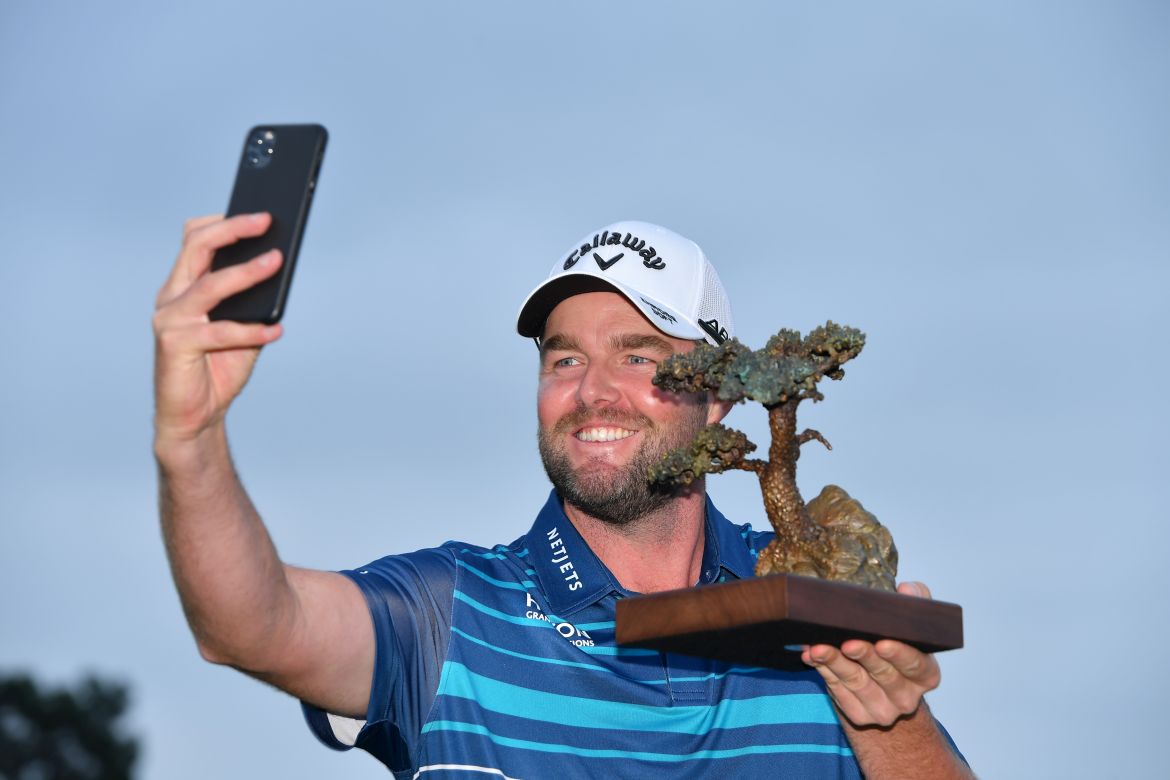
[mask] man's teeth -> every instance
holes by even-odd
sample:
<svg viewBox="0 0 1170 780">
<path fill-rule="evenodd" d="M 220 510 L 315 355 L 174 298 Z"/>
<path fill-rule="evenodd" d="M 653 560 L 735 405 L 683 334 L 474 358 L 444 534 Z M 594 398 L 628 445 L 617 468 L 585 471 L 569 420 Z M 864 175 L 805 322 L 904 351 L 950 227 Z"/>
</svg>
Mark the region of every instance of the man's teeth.
<svg viewBox="0 0 1170 780">
<path fill-rule="evenodd" d="M 605 442 L 623 439 L 633 435 L 636 432 L 622 428 L 606 427 L 595 427 L 583 429 L 575 434 L 579 440 L 587 442 Z"/>
</svg>

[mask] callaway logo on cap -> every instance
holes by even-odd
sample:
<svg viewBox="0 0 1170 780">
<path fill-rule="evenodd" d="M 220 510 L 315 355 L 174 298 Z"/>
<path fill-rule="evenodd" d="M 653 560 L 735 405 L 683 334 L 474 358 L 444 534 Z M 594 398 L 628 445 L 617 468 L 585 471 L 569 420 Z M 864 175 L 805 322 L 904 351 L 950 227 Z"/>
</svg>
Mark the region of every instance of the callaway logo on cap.
<svg viewBox="0 0 1170 780">
<path fill-rule="evenodd" d="M 663 227 L 645 222 L 626 221 L 613 224 L 587 236 L 572 246 L 554 266 L 548 278 L 527 297 L 518 315 L 517 329 L 521 336 L 539 338 L 551 310 L 565 298 L 585 292 L 612 291 L 621 293 L 662 332 L 678 338 L 706 341 L 716 346 L 734 334 L 730 305 L 719 277 L 697 244 Z"/>
</svg>

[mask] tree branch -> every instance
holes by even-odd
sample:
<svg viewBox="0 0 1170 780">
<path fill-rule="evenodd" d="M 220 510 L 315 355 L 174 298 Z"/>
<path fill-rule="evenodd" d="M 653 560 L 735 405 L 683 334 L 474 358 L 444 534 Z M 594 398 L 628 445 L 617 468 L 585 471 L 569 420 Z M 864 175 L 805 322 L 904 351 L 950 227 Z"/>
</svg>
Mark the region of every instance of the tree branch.
<svg viewBox="0 0 1170 780">
<path fill-rule="evenodd" d="M 758 474 L 764 473 L 769 462 L 761 459 L 743 459 L 729 468 L 731 468 L 748 471 Z"/>
<path fill-rule="evenodd" d="M 797 437 L 798 445 L 802 445 L 810 441 L 815 440 L 823 444 L 828 450 L 832 450 L 832 446 L 823 436 L 819 431 L 812 429 L 806 429 Z"/>
</svg>

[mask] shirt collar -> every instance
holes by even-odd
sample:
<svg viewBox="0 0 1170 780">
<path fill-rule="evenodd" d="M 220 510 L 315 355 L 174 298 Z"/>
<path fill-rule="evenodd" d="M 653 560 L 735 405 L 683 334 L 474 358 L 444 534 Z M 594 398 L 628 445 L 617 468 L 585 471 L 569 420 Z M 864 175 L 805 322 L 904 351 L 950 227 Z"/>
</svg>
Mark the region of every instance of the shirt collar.
<svg viewBox="0 0 1170 780">
<path fill-rule="evenodd" d="M 526 538 L 526 543 L 533 566 L 543 587 L 550 611 L 559 616 L 567 616 L 587 605 L 620 588 L 614 577 L 589 547 L 564 512 L 561 498 L 553 489 Z"/>
<path fill-rule="evenodd" d="M 706 544 L 704 552 L 703 567 L 700 577 L 704 584 L 720 580 L 721 569 L 737 579 L 747 579 L 755 576 L 756 557 L 752 550 L 748 535 L 752 532 L 751 526 L 747 524 L 740 526 L 735 525 L 724 516 L 714 505 L 709 495 L 706 499 Z"/>
<path fill-rule="evenodd" d="M 589 547 L 564 512 L 561 497 L 553 490 L 526 537 L 526 543 L 533 566 L 543 587 L 550 611 L 559 616 L 567 616 L 611 593 L 632 595 L 623 589 L 609 570 Z M 715 507 L 710 498 L 706 497 L 705 543 L 699 585 L 717 582 L 725 571 L 735 578 L 743 579 L 753 577 L 755 563 L 741 528 L 733 525 Z"/>
</svg>

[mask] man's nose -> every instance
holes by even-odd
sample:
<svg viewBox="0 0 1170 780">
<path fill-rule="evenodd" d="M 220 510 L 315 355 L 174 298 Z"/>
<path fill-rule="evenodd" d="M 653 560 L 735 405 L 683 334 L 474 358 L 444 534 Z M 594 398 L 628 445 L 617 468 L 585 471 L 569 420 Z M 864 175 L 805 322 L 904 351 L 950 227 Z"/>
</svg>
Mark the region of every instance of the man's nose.
<svg viewBox="0 0 1170 780">
<path fill-rule="evenodd" d="M 620 390 L 610 369 L 603 364 L 594 363 L 587 366 L 582 376 L 577 392 L 578 400 L 587 407 L 616 403 L 620 397 Z"/>
</svg>

